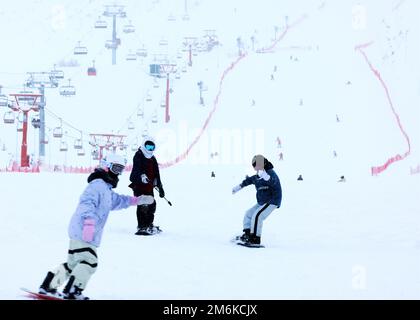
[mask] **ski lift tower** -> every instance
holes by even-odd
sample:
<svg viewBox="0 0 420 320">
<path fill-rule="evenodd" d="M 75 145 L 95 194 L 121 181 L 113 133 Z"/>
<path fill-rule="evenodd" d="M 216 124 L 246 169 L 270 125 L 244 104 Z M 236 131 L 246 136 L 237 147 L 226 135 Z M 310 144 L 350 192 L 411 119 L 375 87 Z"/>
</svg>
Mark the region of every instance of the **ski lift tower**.
<svg viewBox="0 0 420 320">
<path fill-rule="evenodd" d="M 59 84 L 57 79 L 61 77 L 61 75 L 57 76 L 53 71 L 51 72 L 30 72 L 28 73 L 30 77 L 27 81 L 26 85 L 31 88 L 38 88 L 40 95 L 40 101 L 37 106 L 39 110 L 39 118 L 40 122 L 39 133 L 39 160 L 42 165 L 45 157 L 45 146 L 46 142 L 45 135 L 45 108 L 46 104 L 45 95 L 45 88 L 57 88 Z"/>
<path fill-rule="evenodd" d="M 189 19 L 188 8 L 188 0 L 184 0 L 184 14 L 182 18 L 185 21 L 189 21 L 190 17 Z"/>
<path fill-rule="evenodd" d="M 166 106 L 165 117 L 165 121 L 167 124 L 170 120 L 169 111 L 169 104 L 170 84 L 170 73 L 174 73 L 175 71 L 176 64 L 161 64 L 160 67 L 161 71 L 167 75 L 166 97 Z"/>
<path fill-rule="evenodd" d="M 117 38 L 116 29 L 116 21 L 117 17 L 121 18 L 125 18 L 126 16 L 126 12 L 124 11 L 124 7 L 125 6 L 113 4 L 115 5 L 107 5 L 105 6 L 105 10 L 103 14 L 106 17 L 112 17 L 113 19 L 112 40 L 111 44 L 106 48 L 112 49 L 112 65 L 116 65 L 116 51 L 118 47 L 120 44 L 120 39 Z"/>
<path fill-rule="evenodd" d="M 124 140 L 126 137 L 126 135 L 108 134 L 90 134 L 91 139 L 90 144 L 90 145 L 95 147 L 99 147 L 99 159 L 97 160 L 101 161 L 103 157 L 103 149 L 107 149 L 112 148 L 114 153 L 115 153 L 118 146 L 124 145 Z"/>
<path fill-rule="evenodd" d="M 11 107 L 13 111 L 18 112 L 23 112 L 23 124 L 21 152 L 21 167 L 29 167 L 29 161 L 27 153 L 27 141 L 28 119 L 28 112 L 33 111 L 39 112 L 39 108 L 37 102 L 38 97 L 39 98 L 43 96 L 41 94 L 22 93 L 10 94 L 10 96 L 14 98 L 17 104 Z"/>
<path fill-rule="evenodd" d="M 184 37 L 185 41 L 183 43 L 186 48 L 186 49 L 184 50 L 189 52 L 189 60 L 188 64 L 191 68 L 192 64 L 192 52 L 193 48 L 196 49 L 197 43 L 197 37 Z"/>
</svg>

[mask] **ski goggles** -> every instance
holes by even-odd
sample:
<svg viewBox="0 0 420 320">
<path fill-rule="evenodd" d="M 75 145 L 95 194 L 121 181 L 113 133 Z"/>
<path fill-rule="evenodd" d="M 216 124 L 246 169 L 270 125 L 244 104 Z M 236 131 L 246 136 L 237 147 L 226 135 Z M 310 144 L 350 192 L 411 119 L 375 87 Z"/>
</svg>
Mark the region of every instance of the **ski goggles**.
<svg viewBox="0 0 420 320">
<path fill-rule="evenodd" d="M 124 170 L 125 168 L 126 167 L 120 164 L 111 164 L 109 168 L 109 170 L 113 173 L 117 175 L 120 175 Z"/>
<path fill-rule="evenodd" d="M 155 149 L 155 144 L 152 142 L 146 142 L 145 147 L 146 150 L 150 151 L 154 151 Z"/>
</svg>

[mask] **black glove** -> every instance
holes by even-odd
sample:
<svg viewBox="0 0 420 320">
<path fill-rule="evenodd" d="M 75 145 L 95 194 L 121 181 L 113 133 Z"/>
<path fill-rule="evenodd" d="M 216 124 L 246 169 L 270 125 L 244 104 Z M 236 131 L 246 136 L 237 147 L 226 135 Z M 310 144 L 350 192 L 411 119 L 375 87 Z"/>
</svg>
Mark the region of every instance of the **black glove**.
<svg viewBox="0 0 420 320">
<path fill-rule="evenodd" d="M 163 188 L 161 185 L 159 188 L 159 197 L 161 198 L 165 197 L 165 193 Z"/>
</svg>

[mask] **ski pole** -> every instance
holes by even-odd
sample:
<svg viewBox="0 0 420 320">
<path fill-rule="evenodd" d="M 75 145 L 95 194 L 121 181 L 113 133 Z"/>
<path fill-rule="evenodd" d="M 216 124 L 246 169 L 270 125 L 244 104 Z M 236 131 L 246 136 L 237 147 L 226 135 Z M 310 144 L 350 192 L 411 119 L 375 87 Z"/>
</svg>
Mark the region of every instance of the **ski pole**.
<svg viewBox="0 0 420 320">
<path fill-rule="evenodd" d="M 172 205 L 172 203 L 165 197 L 163 197 L 167 202 L 171 207 Z M 153 186 L 155 190 L 158 190 L 156 191 L 160 192 L 159 188 L 156 187 L 158 186 Z M 151 181 L 147 178 L 145 179 L 147 179 L 147 183 L 150 184 L 152 184 L 153 185 Z"/>
<path fill-rule="evenodd" d="M 167 199 L 165 198 L 167 197 L 163 197 L 163 200 L 164 198 L 171 207 L 172 205 L 172 203 Z M 156 189 L 158 191 L 160 190 L 156 187 L 153 188 Z"/>
</svg>

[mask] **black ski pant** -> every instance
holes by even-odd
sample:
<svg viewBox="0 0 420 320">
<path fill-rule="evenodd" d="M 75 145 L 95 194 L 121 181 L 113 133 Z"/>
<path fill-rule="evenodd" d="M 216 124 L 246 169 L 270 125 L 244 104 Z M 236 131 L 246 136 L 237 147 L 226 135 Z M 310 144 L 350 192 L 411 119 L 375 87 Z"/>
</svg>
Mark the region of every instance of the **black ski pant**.
<svg viewBox="0 0 420 320">
<path fill-rule="evenodd" d="M 136 215 L 137 213 L 138 228 L 142 228 L 147 227 L 152 225 L 154 220 L 154 215 L 156 211 L 156 202 L 155 200 L 152 204 L 148 205 L 141 205 L 137 206 Z"/>
</svg>

